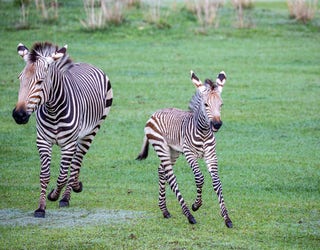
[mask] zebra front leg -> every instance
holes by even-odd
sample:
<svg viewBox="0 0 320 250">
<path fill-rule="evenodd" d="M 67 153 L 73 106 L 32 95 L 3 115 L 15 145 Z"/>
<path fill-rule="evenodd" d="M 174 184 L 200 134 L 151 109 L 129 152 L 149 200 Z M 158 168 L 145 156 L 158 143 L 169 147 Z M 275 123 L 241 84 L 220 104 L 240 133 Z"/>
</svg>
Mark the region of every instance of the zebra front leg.
<svg viewBox="0 0 320 250">
<path fill-rule="evenodd" d="M 222 186 L 218 173 L 218 169 L 216 156 L 209 160 L 206 160 L 208 170 L 211 176 L 213 185 L 213 188 L 217 195 L 220 206 L 221 212 L 221 216 L 224 218 L 225 224 L 228 228 L 232 228 L 233 226 L 231 219 L 229 217 L 227 209 L 225 205 L 223 196 L 222 191 Z"/>
<path fill-rule="evenodd" d="M 195 201 L 192 205 L 192 210 L 195 211 L 196 211 L 201 207 L 202 203 L 202 188 L 204 184 L 204 177 L 198 165 L 197 161 L 193 156 L 186 154 L 186 158 L 193 172 L 195 178 L 195 182 L 197 190 L 197 195 Z"/>
<path fill-rule="evenodd" d="M 39 205 L 38 209 L 34 211 L 34 217 L 43 218 L 45 217 L 46 201 L 46 191 L 48 184 L 50 180 L 50 169 L 51 159 L 52 145 L 46 142 L 41 138 L 38 135 L 37 141 L 37 145 L 40 156 L 41 165 L 40 176 L 40 185 L 41 189 L 40 194 Z"/>
<path fill-rule="evenodd" d="M 75 146 L 71 146 L 71 147 L 61 149 L 61 157 L 60 170 L 59 175 L 57 180 L 57 184 L 56 188 L 51 191 L 48 196 L 49 201 L 55 201 L 59 198 L 61 191 L 66 184 L 68 179 L 68 171 L 73 158 L 75 153 Z"/>
</svg>

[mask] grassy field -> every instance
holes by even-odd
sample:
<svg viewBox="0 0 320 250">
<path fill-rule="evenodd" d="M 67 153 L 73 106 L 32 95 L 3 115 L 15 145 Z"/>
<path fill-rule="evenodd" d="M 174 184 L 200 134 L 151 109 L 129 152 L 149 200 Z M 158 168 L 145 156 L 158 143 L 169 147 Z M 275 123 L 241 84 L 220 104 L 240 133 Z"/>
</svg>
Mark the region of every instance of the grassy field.
<svg viewBox="0 0 320 250">
<path fill-rule="evenodd" d="M 0 96 L 0 249 L 319 249 L 320 245 L 320 59 L 320 18 L 318 13 L 313 21 L 304 25 L 289 19 L 285 1 L 256 1 L 255 8 L 249 12 L 252 27 L 248 29 L 234 28 L 235 14 L 228 4 L 221 10 L 219 27 L 200 34 L 195 17 L 180 6 L 168 3 L 162 12 L 169 27 L 160 29 L 144 21 L 143 8 L 127 10 L 125 23 L 121 26 L 93 32 L 85 31 L 79 21 L 85 17 L 81 1 L 68 1 L 59 10 L 59 21 L 50 23 L 44 22 L 31 9 L 29 17 L 30 29 L 17 30 L 14 26 L 19 19 L 19 10 L 9 1 L 0 1 L 0 12 L 2 16 L 0 22 Z M 10 115 L 17 100 L 19 85 L 17 77 L 25 65 L 16 52 L 16 46 L 20 41 L 30 48 L 34 42 L 45 40 L 61 45 L 68 44 L 68 52 L 75 61 L 84 61 L 100 67 L 109 75 L 114 92 L 114 104 L 106 121 L 103 125 L 85 159 L 81 172 L 84 189 L 80 194 L 73 193 L 70 208 L 58 209 L 58 203 L 47 202 L 46 219 L 33 219 L 33 211 L 37 208 L 39 195 L 39 158 L 35 143 L 35 119 L 33 115 L 27 125 L 18 126 Z M 203 161 L 201 165 L 206 181 L 204 188 L 204 205 L 194 215 L 198 223 L 190 226 L 171 190 L 167 192 L 168 207 L 172 215 L 170 220 L 163 219 L 157 204 L 158 200 L 157 168 L 159 161 L 152 149 L 147 160 L 140 162 L 134 160 L 140 150 L 145 122 L 155 110 L 166 107 L 186 109 L 195 90 L 189 78 L 191 68 L 202 79 L 215 77 L 219 71 L 224 70 L 228 78 L 223 94 L 222 118 L 224 125 L 216 135 L 220 177 L 222 181 L 225 201 L 234 225 L 233 229 L 226 228 L 219 212 L 219 206 Z M 180 189 L 190 207 L 196 195 L 193 175 L 184 158 L 180 157 L 175 168 Z M 59 149 L 55 146 L 51 170 L 52 176 L 49 189 L 54 188 L 59 169 Z"/>
</svg>

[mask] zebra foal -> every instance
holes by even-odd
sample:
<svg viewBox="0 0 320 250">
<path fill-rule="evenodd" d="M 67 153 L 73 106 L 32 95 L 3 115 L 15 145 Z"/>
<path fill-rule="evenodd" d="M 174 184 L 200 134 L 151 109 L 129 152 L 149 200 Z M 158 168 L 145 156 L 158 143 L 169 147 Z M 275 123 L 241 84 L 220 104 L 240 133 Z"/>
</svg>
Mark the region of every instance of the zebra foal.
<svg viewBox="0 0 320 250">
<path fill-rule="evenodd" d="M 232 227 L 232 223 L 225 205 L 222 192 L 222 186 L 219 178 L 218 171 L 217 157 L 215 148 L 216 144 L 214 132 L 218 131 L 222 124 L 220 117 L 220 111 L 222 104 L 221 93 L 227 77 L 223 71 L 219 73 L 215 83 L 208 79 L 203 84 L 195 74 L 191 70 L 191 79 L 197 90 L 189 105 L 189 111 L 184 111 L 173 108 L 163 109 L 155 112 L 147 122 L 144 130 L 145 134 L 141 152 L 138 156 L 137 160 L 147 159 L 149 143 L 151 143 L 160 160 L 160 164 L 158 168 L 159 184 L 159 206 L 165 218 L 171 217 L 166 205 L 166 193 L 165 186 L 167 182 L 179 201 L 183 214 L 188 218 L 188 222 L 195 225 L 196 221 L 186 204 L 179 190 L 177 181 L 173 171 L 173 167 L 180 153 L 183 153 L 193 172 L 197 189 L 197 195 L 195 201 L 192 206 L 192 211 L 197 211 L 202 204 L 202 189 L 204 182 L 204 177 L 197 162 L 198 158 L 204 158 L 209 172 L 211 176 L 214 190 L 217 194 L 222 216 L 228 229 Z"/>
<path fill-rule="evenodd" d="M 82 192 L 82 184 L 79 180 L 80 169 L 83 159 L 102 123 L 108 114 L 113 101 L 113 93 L 109 79 L 102 70 L 88 64 L 72 62 L 68 55 L 66 46 L 59 49 L 56 45 L 46 42 L 44 43 L 35 43 L 30 52 L 27 47 L 20 43 L 17 48 L 18 54 L 25 60 L 26 65 L 19 77 L 20 81 L 20 86 L 17 103 L 12 114 L 15 121 L 19 124 L 27 123 L 31 114 L 35 111 L 37 132 L 36 144 L 40 155 L 41 166 L 40 173 L 40 183 L 41 189 L 38 209 L 34 213 L 34 217 L 45 217 L 46 199 L 46 191 L 50 177 L 50 169 L 52 148 L 54 144 L 60 146 L 61 152 L 60 170 L 56 187 L 48 195 L 49 200 L 54 201 L 58 199 L 63 188 L 66 188 L 59 203 L 60 207 L 69 206 L 71 191 Z"/>
</svg>

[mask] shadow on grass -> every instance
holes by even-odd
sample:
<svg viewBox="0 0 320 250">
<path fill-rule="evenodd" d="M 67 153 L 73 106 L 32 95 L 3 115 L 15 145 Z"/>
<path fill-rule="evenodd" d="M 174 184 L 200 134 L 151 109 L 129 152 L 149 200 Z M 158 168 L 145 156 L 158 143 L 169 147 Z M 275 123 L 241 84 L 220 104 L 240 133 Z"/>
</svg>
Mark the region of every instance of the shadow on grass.
<svg viewBox="0 0 320 250">
<path fill-rule="evenodd" d="M 129 223 L 135 219 L 148 217 L 147 212 L 138 211 L 116 210 L 111 210 L 97 209 L 93 210 L 79 209 L 69 209 L 50 210 L 46 210 L 46 218 L 36 218 L 33 216 L 33 212 L 28 211 L 24 211 L 16 209 L 4 209 L 0 210 L 0 226 L 4 226 L 8 227 L 15 226 L 19 226 L 23 227 L 28 226 L 38 226 L 46 228 L 60 228 L 80 226 L 86 225 L 87 226 L 91 226 L 107 224 L 122 223 Z"/>
</svg>

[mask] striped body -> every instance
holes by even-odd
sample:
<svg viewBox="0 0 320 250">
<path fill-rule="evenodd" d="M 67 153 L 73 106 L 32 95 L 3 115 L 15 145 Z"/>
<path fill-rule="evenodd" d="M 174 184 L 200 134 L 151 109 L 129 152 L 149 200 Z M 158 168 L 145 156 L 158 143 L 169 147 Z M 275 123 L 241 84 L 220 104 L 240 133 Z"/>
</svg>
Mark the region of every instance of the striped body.
<svg viewBox="0 0 320 250">
<path fill-rule="evenodd" d="M 66 186 L 59 206 L 68 206 L 72 190 L 82 192 L 82 184 L 78 179 L 82 161 L 103 121 L 108 114 L 112 104 L 113 94 L 109 79 L 100 69 L 85 63 L 73 63 L 69 58 L 64 48 L 57 51 L 57 47 L 49 43 L 36 43 L 30 53 L 24 45 L 19 44 L 18 52 L 25 60 L 27 64 L 20 76 L 20 83 L 19 100 L 13 112 L 13 116 L 17 123 L 22 124 L 28 122 L 29 116 L 35 111 L 37 127 L 37 145 L 41 162 L 40 181 L 41 189 L 39 207 L 35 212 L 35 217 L 45 217 L 46 191 L 50 176 L 51 153 L 53 145 L 56 144 L 61 147 L 61 154 L 60 171 L 56 187 L 48 196 L 49 200 L 54 201 L 59 198 L 61 190 Z"/>
<path fill-rule="evenodd" d="M 224 202 L 221 183 L 218 174 L 218 164 L 216 152 L 216 144 L 214 132 L 218 130 L 222 124 L 220 117 L 220 109 L 222 102 L 219 90 L 213 85 L 200 83 L 197 92 L 190 103 L 190 111 L 185 111 L 173 108 L 159 110 L 153 114 L 146 124 L 144 141 L 141 152 L 137 159 L 141 160 L 146 158 L 148 154 L 148 145 L 151 143 L 160 160 L 160 164 L 158 168 L 159 182 L 159 206 L 165 218 L 171 217 L 166 205 L 166 194 L 165 185 L 167 183 L 175 194 L 180 204 L 184 214 L 193 225 L 196 222 L 180 192 L 173 169 L 174 164 L 181 153 L 184 154 L 193 172 L 197 189 L 197 195 L 195 201 L 192 206 L 192 210 L 196 212 L 202 204 L 202 189 L 204 182 L 204 177 L 198 165 L 198 159 L 202 158 L 206 161 L 207 168 L 211 176 L 214 190 L 217 194 L 222 216 L 227 226 L 232 228 L 232 223 L 229 217 Z M 224 79 L 219 75 L 221 79 L 225 81 L 225 75 L 223 74 Z"/>
</svg>

